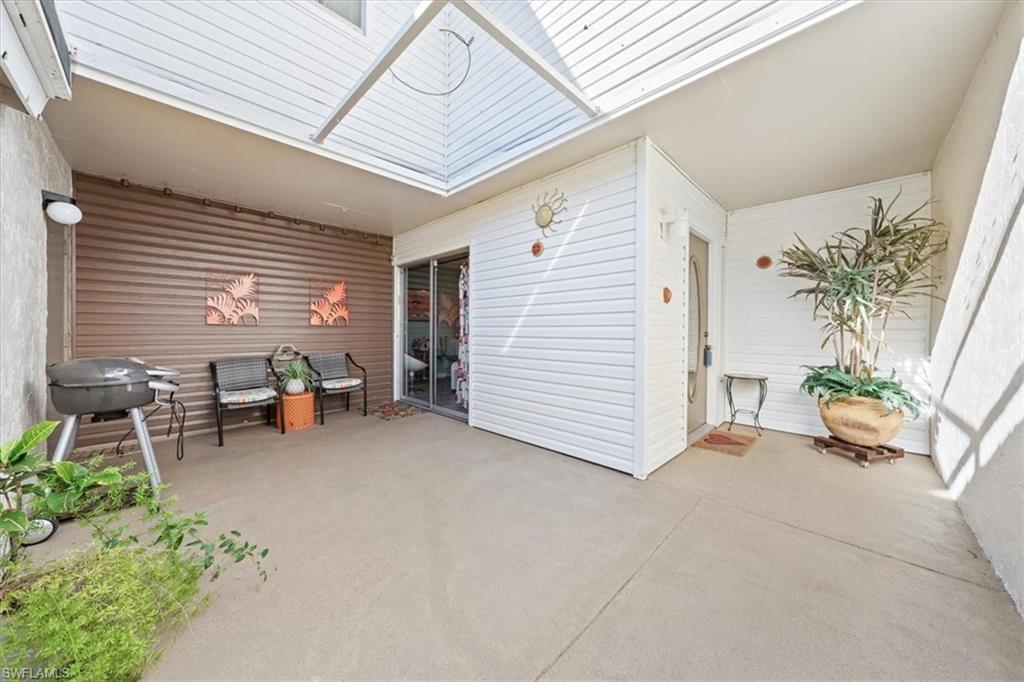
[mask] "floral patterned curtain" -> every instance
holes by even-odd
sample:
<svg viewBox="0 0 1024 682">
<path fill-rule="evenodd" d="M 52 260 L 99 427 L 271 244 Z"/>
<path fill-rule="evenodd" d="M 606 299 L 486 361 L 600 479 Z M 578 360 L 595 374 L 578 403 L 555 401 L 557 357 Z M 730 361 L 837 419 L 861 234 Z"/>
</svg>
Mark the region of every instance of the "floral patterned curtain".
<svg viewBox="0 0 1024 682">
<path fill-rule="evenodd" d="M 468 260 L 461 265 L 459 280 L 459 311 L 458 334 L 458 362 L 454 372 L 456 401 L 461 406 L 468 409 L 469 405 L 469 270 Z"/>
</svg>

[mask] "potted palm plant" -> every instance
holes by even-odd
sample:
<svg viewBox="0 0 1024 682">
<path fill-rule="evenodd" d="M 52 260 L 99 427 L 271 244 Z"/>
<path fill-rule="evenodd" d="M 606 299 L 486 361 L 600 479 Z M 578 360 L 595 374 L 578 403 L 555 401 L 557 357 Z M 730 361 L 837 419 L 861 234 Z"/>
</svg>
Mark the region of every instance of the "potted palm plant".
<svg viewBox="0 0 1024 682">
<path fill-rule="evenodd" d="M 831 344 L 835 358 L 834 364 L 810 367 L 800 389 L 818 399 L 820 415 L 827 429 L 839 439 L 862 446 L 880 446 L 895 437 L 902 427 L 904 416 L 918 417 L 920 402 L 894 375 L 879 377 L 877 366 L 891 316 L 908 314 L 909 305 L 920 295 L 931 295 L 938 282 L 932 271 L 932 259 L 946 249 L 946 232 L 943 225 L 922 214 L 930 201 L 901 217 L 892 211 L 899 194 L 886 205 L 880 198 L 873 198 L 869 228 L 851 228 L 834 234 L 820 248 L 814 249 L 796 234 L 797 243 L 781 252 L 782 275 L 810 280 L 811 286 L 797 290 L 791 297 L 804 297 L 812 301 L 814 318 L 824 320 L 822 348 Z"/>
</svg>

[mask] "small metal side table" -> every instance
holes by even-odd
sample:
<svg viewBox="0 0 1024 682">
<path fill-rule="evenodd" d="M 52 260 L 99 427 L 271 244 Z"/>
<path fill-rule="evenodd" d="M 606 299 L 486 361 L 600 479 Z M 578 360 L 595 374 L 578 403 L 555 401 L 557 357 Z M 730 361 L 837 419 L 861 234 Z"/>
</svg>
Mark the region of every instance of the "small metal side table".
<svg viewBox="0 0 1024 682">
<path fill-rule="evenodd" d="M 729 408 L 731 413 L 728 430 L 732 428 L 738 414 L 743 413 L 752 415 L 755 429 L 760 436 L 762 428 L 759 421 L 759 415 L 767 396 L 767 385 L 768 377 L 763 375 L 736 373 L 725 372 L 724 376 L 726 380 L 726 391 Z M 759 390 L 759 396 L 756 410 L 736 408 L 733 397 L 732 388 L 733 380 L 752 381 L 758 382 Z"/>
</svg>

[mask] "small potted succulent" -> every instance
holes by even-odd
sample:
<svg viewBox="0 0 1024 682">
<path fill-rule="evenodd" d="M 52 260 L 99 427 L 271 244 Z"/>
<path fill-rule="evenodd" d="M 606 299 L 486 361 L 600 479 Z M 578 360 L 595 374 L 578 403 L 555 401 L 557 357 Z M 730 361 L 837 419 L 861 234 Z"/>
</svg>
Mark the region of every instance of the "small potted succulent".
<svg viewBox="0 0 1024 682">
<path fill-rule="evenodd" d="M 879 377 L 877 366 L 890 317 L 899 314 L 909 318 L 908 307 L 920 295 L 930 295 L 939 282 L 932 272 L 932 258 L 946 250 L 946 231 L 940 223 L 922 214 L 929 201 L 902 217 L 892 212 L 898 196 L 886 205 L 880 198 L 872 198 L 871 224 L 869 228 L 851 228 L 833 235 L 821 248 L 813 249 L 797 235 L 797 243 L 781 253 L 782 275 L 810 280 L 813 286 L 797 290 L 791 297 L 803 296 L 813 301 L 815 318 L 824 321 L 822 347 L 831 344 L 835 355 L 834 364 L 807 367 L 808 373 L 800 389 L 818 399 L 819 411 L 824 424 L 833 435 L 846 442 L 869 447 L 881 445 L 895 437 L 901 429 L 904 416 L 918 417 L 920 401 L 893 374 Z"/>
<path fill-rule="evenodd" d="M 302 361 L 292 361 L 284 365 L 281 370 L 282 375 L 283 389 L 286 394 L 295 395 L 306 392 L 311 387 L 311 373 L 307 364 Z"/>
</svg>

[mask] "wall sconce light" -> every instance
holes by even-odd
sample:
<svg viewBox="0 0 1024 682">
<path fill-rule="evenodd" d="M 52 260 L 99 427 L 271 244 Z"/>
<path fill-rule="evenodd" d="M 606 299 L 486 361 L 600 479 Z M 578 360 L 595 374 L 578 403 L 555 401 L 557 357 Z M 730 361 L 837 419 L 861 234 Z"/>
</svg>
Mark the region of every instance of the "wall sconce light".
<svg viewBox="0 0 1024 682">
<path fill-rule="evenodd" d="M 674 216 L 669 212 L 661 209 L 659 217 L 659 236 L 662 241 L 666 241 L 671 239 L 674 222 Z"/>
<path fill-rule="evenodd" d="M 688 230 L 687 215 L 685 209 L 681 217 L 675 210 L 661 209 L 659 212 L 659 230 L 660 238 L 664 241 L 669 241 L 684 234 Z"/>
<path fill-rule="evenodd" d="M 82 211 L 78 208 L 77 203 L 74 198 L 43 190 L 42 193 L 42 201 L 43 207 L 48 217 L 55 222 L 66 225 L 72 225 L 78 223 L 83 217 Z"/>
</svg>

